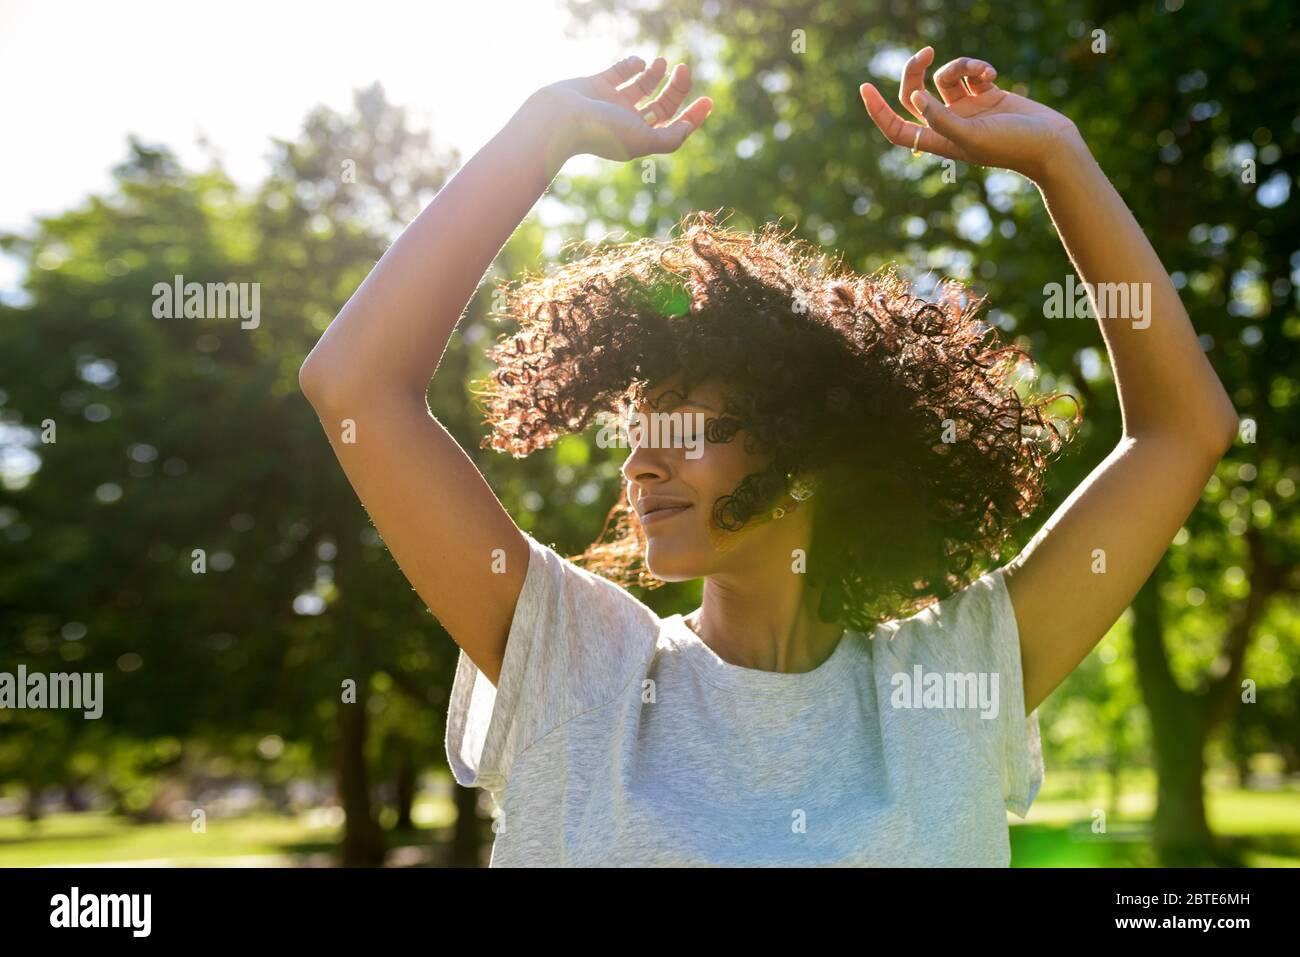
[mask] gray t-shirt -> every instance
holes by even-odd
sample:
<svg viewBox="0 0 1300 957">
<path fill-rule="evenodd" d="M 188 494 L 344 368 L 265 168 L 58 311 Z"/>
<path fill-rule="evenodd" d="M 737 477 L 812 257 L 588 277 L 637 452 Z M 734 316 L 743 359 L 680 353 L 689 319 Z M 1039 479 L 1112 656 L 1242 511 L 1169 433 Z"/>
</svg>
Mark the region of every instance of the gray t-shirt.
<svg viewBox="0 0 1300 957">
<path fill-rule="evenodd" d="M 497 812 L 491 866 L 1009 866 L 1008 810 L 1024 818 L 1041 785 L 1043 770 L 1037 714 L 1025 716 L 1017 625 L 1001 570 L 992 571 L 946 600 L 910 618 L 881 625 L 869 636 L 847 630 L 830 658 L 808 673 L 778 673 L 741 667 L 724 661 L 676 615 L 663 619 L 618 585 L 588 572 L 526 535 L 531 553 L 496 689 L 461 651 L 449 704 L 445 749 L 456 781 L 489 790 Z"/>
</svg>

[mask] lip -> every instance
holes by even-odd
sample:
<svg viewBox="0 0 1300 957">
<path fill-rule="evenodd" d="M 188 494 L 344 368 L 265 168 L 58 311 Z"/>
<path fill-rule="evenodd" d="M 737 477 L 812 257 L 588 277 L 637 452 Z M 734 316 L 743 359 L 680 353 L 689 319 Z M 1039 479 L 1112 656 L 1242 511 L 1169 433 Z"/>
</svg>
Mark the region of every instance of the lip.
<svg viewBox="0 0 1300 957">
<path fill-rule="evenodd" d="M 634 504 L 642 525 L 647 526 L 662 523 L 690 509 L 694 504 L 686 498 L 657 492 L 643 494 Z"/>
<path fill-rule="evenodd" d="M 692 506 L 688 504 L 676 506 L 660 506 L 640 516 L 642 526 L 648 526 L 668 520 L 689 510 Z"/>
</svg>

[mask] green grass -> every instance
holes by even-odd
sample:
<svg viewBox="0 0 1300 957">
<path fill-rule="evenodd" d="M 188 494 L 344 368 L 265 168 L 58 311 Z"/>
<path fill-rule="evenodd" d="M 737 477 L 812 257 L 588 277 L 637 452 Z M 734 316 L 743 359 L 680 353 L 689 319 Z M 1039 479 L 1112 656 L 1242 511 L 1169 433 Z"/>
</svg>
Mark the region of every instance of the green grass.
<svg viewBox="0 0 1300 957">
<path fill-rule="evenodd" d="M 209 820 L 206 833 L 194 834 L 188 822 L 138 825 L 102 813 L 54 814 L 33 825 L 18 817 L 0 818 L 0 866 L 163 864 L 173 866 L 327 866 L 333 863 L 340 832 L 338 813 L 319 810 L 292 818 L 265 814 L 226 820 Z M 1013 867 L 1148 867 L 1156 864 L 1149 847 L 1149 817 L 1153 801 L 1150 776 L 1139 773 L 1126 775 L 1119 816 L 1109 816 L 1105 834 L 1094 834 L 1091 827 L 1094 808 L 1109 806 L 1095 776 L 1049 775 L 1050 784 L 1036 800 L 1025 823 L 1012 818 L 1011 839 Z M 1250 867 L 1300 867 L 1300 791 L 1257 792 L 1220 788 L 1207 795 L 1207 810 L 1214 832 Z M 390 834 L 394 864 L 438 864 L 455 811 L 448 800 L 423 800 L 414 808 L 418 831 L 398 837 Z"/>
<path fill-rule="evenodd" d="M 0 817 L 0 867 L 64 865 L 131 864 L 169 866 L 328 866 L 334 862 L 341 831 L 338 815 L 321 810 L 293 817 L 264 814 L 221 820 L 209 818 L 205 833 L 194 833 L 188 821 L 141 825 L 103 813 L 53 814 L 33 825 L 19 817 Z M 391 841 L 392 846 L 411 848 L 433 845 L 454 816 L 454 807 L 447 801 L 418 802 L 413 812 L 419 830 Z"/>
<path fill-rule="evenodd" d="M 261 816 L 210 822 L 206 833 L 194 834 L 188 822 L 136 825 L 103 813 L 54 814 L 33 825 L 19 818 L 0 819 L 0 866 L 30 866 L 124 862 L 166 862 L 181 866 L 192 864 L 244 863 L 239 859 L 305 856 L 315 851 L 329 852 L 338 836 L 337 826 L 314 827 L 302 819 Z"/>
<path fill-rule="evenodd" d="M 1049 790 L 1046 786 L 1023 823 L 1013 817 L 1011 832 L 1012 861 L 1014 867 L 1158 867 L 1150 845 L 1150 821 L 1155 805 L 1154 779 L 1149 772 L 1126 773 L 1117 815 L 1106 815 L 1104 833 L 1093 833 L 1094 811 L 1111 806 L 1098 776 L 1059 774 Z M 1207 792 L 1206 810 L 1211 830 L 1227 851 L 1237 856 L 1243 865 L 1253 867 L 1300 867 L 1300 790 L 1252 791 L 1221 787 Z M 1130 791 L 1127 785 L 1138 785 L 1140 789 Z"/>
</svg>

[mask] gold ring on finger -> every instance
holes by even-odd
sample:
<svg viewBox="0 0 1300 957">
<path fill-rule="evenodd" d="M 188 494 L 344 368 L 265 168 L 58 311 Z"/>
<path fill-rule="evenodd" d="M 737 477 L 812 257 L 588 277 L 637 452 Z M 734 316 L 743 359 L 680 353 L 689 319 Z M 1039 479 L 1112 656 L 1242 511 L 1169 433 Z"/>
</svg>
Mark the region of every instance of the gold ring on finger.
<svg viewBox="0 0 1300 957">
<path fill-rule="evenodd" d="M 912 149 L 912 155 L 915 157 L 919 157 L 923 155 L 919 148 L 919 142 L 922 130 L 918 125 L 916 132 Z"/>
</svg>

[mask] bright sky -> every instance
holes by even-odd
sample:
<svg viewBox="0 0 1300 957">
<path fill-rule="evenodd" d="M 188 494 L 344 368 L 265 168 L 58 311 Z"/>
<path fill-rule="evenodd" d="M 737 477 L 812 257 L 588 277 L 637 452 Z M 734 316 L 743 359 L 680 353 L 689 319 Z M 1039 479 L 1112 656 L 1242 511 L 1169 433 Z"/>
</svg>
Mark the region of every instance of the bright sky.
<svg viewBox="0 0 1300 957">
<path fill-rule="evenodd" d="M 188 164 L 200 164 L 199 136 L 210 141 L 237 182 L 252 184 L 266 171 L 265 153 L 271 136 L 295 137 L 308 110 L 319 102 L 343 111 L 351 106 L 351 91 L 379 79 L 391 101 L 412 108 L 416 122 L 432 127 L 435 140 L 456 146 L 467 156 L 493 134 L 529 92 L 544 83 L 601 69 L 623 55 L 648 51 L 623 47 L 606 22 L 593 29 L 577 26 L 558 0 L 478 0 L 291 2 L 238 0 L 207 4 L 129 0 L 112 4 L 61 0 L 0 0 L 0 90 L 5 100 L 0 170 L 0 230 L 25 230 L 35 214 L 61 211 L 109 184 L 108 170 L 124 157 L 127 133 L 172 146 Z M 17 277 L 13 262 L 0 262 L 0 290 L 12 287 Z"/>
</svg>

